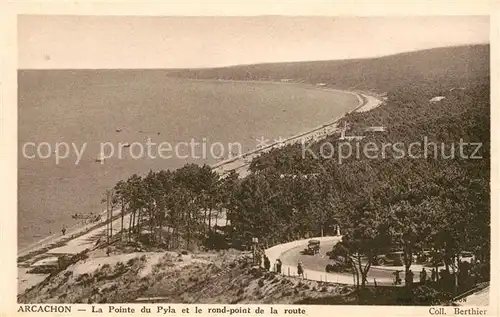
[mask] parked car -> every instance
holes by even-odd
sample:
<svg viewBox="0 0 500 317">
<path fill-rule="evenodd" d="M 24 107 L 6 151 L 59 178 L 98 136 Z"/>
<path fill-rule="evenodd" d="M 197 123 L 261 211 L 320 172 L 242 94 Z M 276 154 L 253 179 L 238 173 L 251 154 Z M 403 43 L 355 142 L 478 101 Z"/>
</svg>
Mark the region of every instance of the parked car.
<svg viewBox="0 0 500 317">
<path fill-rule="evenodd" d="M 430 262 L 432 257 L 431 256 L 431 250 L 427 249 L 422 249 L 424 250 L 418 251 L 416 252 L 414 262 L 420 264 L 424 264 Z"/>
<path fill-rule="evenodd" d="M 332 262 L 334 263 L 327 264 L 325 270 L 327 273 L 331 273 L 334 272 L 339 273 L 344 272 L 344 267 L 340 262 L 334 261 Z"/>
<path fill-rule="evenodd" d="M 339 273 L 346 272 L 351 272 L 352 270 L 351 264 L 349 263 L 348 262 L 346 258 L 342 256 L 336 256 L 330 263 L 326 265 L 325 270 L 328 273 L 335 272 Z"/>
<path fill-rule="evenodd" d="M 475 257 L 473 253 L 468 251 L 464 251 L 460 253 L 459 256 L 460 261 L 463 262 L 474 263 L 475 261 Z"/>
<path fill-rule="evenodd" d="M 398 266 L 403 265 L 404 262 L 403 257 L 404 252 L 400 251 L 396 251 L 398 252 L 392 252 L 377 256 L 374 261 L 375 262 L 374 264 L 382 266 L 383 265 L 389 265 Z"/>
<path fill-rule="evenodd" d="M 320 241 L 318 240 L 310 240 L 306 249 L 303 250 L 303 254 L 312 255 L 318 254 L 320 250 Z"/>
</svg>

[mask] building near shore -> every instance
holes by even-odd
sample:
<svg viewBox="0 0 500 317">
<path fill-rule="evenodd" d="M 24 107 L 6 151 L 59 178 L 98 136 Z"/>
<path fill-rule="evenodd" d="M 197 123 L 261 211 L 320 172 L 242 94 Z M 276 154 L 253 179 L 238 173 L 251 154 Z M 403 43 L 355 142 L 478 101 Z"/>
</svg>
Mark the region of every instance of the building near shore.
<svg viewBox="0 0 500 317">
<path fill-rule="evenodd" d="M 367 127 L 362 130 L 365 132 L 384 132 L 386 131 L 386 127 L 382 126 L 370 126 L 372 127 Z"/>
<path fill-rule="evenodd" d="M 443 96 L 435 96 L 437 97 L 432 97 L 434 98 L 430 99 L 430 102 L 438 102 L 446 98 Z"/>
<path fill-rule="evenodd" d="M 365 136 L 359 135 L 346 135 L 347 129 L 348 129 L 348 125 L 347 122 L 344 122 L 344 126 L 341 130 L 341 134 L 339 138 L 340 141 L 359 141 L 365 138 Z"/>
<path fill-rule="evenodd" d="M 308 174 L 299 175 L 295 174 L 280 174 L 280 177 L 281 179 L 286 178 L 290 178 L 295 179 L 298 177 L 300 177 L 304 179 L 312 178 L 316 177 L 320 175 L 319 173 L 312 173 Z"/>
</svg>

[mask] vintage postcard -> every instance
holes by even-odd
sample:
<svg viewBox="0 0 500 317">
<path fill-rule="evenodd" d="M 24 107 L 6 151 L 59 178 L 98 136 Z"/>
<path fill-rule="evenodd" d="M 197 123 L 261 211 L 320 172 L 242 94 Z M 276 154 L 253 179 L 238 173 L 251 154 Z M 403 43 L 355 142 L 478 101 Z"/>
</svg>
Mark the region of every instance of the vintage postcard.
<svg viewBox="0 0 500 317">
<path fill-rule="evenodd" d="M 65 6 L 34 4 L 29 9 L 11 4 L 5 14 L 15 32 L 6 37 L 6 50 L 15 61 L 5 73 L 3 93 L 17 104 L 3 103 L 4 122 L 11 121 L 13 162 L 8 166 L 12 204 L 4 208 L 5 246 L 13 251 L 2 260 L 10 265 L 2 277 L 10 287 L 2 314 L 25 315 L 37 313 L 91 316 L 109 314 L 234 316 L 265 315 L 396 315 L 400 316 L 461 315 L 496 316 L 498 304 L 498 254 L 495 250 L 498 223 L 491 200 L 493 181 L 491 136 L 495 123 L 492 108 L 492 80 L 498 81 L 492 70 L 496 18 L 487 11 L 448 15 L 440 11 L 417 14 L 357 15 L 325 10 L 278 12 L 274 9 L 236 13 L 233 8 L 220 14 L 201 4 L 209 13 L 172 13 L 167 3 L 131 4 L 93 4 L 89 2 Z"/>
</svg>

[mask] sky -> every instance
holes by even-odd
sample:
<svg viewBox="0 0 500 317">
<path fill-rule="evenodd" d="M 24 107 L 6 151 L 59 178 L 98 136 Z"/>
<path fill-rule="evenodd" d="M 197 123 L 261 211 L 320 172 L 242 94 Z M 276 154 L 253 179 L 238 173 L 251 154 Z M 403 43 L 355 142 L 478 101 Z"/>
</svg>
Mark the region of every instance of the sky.
<svg viewBox="0 0 500 317">
<path fill-rule="evenodd" d="M 341 59 L 373 57 L 437 47 L 484 43 L 489 43 L 489 20 L 487 16 L 383 17 L 295 17 L 273 16 L 247 17 L 157 17 L 105 16 L 73 16 L 21 15 L 18 19 L 18 69 L 86 69 L 147 68 L 188 68 L 211 67 L 258 63 Z"/>
</svg>

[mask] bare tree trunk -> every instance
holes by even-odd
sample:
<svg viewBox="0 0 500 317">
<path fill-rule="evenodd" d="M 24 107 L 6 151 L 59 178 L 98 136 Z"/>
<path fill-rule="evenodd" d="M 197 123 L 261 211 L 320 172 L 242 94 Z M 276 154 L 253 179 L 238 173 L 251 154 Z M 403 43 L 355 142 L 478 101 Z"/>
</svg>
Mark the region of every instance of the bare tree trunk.
<svg viewBox="0 0 500 317">
<path fill-rule="evenodd" d="M 408 286 L 412 284 L 413 282 L 413 280 L 408 280 L 408 276 L 410 276 L 409 271 L 410 273 L 410 269 L 412 262 L 412 255 L 413 257 L 411 245 L 406 244 L 405 247 L 403 256 L 404 260 L 405 270 L 405 284 L 409 284 Z"/>
<path fill-rule="evenodd" d="M 159 224 L 159 233 L 157 238 L 160 243 L 161 243 L 163 239 L 162 238 L 163 228 L 164 212 L 161 212 L 159 215 L 160 219 L 159 220 L 158 226 Z"/>
<path fill-rule="evenodd" d="M 151 209 L 150 214 L 150 228 L 151 234 L 150 232 L 151 242 L 154 242 L 155 240 L 154 230 L 155 226 L 155 217 L 154 217 L 156 213 L 155 214 L 155 209 Z"/>
<path fill-rule="evenodd" d="M 186 248 L 188 249 L 190 243 L 191 235 L 191 229 L 190 212 L 188 209 L 186 216 Z"/>
<path fill-rule="evenodd" d="M 133 211 L 132 226 L 130 230 L 130 235 L 131 235 L 135 232 L 136 222 L 136 216 L 137 210 L 135 210 Z"/>
<path fill-rule="evenodd" d="M 357 260 L 359 269 L 359 273 L 358 278 L 359 280 L 359 275 L 361 275 L 361 285 L 363 289 L 365 286 L 365 280 L 364 276 L 361 262 L 361 258 L 359 254 L 357 256 Z"/>
<path fill-rule="evenodd" d="M 439 280 L 439 273 L 437 261 L 436 262 L 435 266 L 436 276 L 436 282 L 440 281 Z"/>
<path fill-rule="evenodd" d="M 124 203 L 122 198 L 121 203 L 121 239 L 123 242 L 124 238 Z"/>
<path fill-rule="evenodd" d="M 212 209 L 210 206 L 208 215 L 209 219 L 208 217 L 208 223 L 209 231 L 212 232 L 212 227 L 211 223 L 212 217 Z"/>
<path fill-rule="evenodd" d="M 134 213 L 136 212 L 134 211 L 133 210 L 130 214 L 129 219 L 129 227 L 127 231 L 128 233 L 128 240 L 129 242 L 131 238 L 131 234 L 133 229 L 133 221 L 132 223 Z"/>
<path fill-rule="evenodd" d="M 208 209 L 204 208 L 204 223 L 205 225 L 207 218 L 207 210 Z M 203 228 L 203 231 L 206 235 L 206 227 L 204 224 Z M 208 217 L 208 221 L 210 221 L 209 219 Z M 210 231 L 210 227 L 209 225 L 209 229 Z"/>
<path fill-rule="evenodd" d="M 458 288 L 458 277 L 459 261 L 459 255 L 457 254 L 453 256 L 452 270 L 454 278 L 454 291 L 456 295 Z M 457 265 L 455 267 L 455 257 L 456 259 L 456 263 Z"/>
<path fill-rule="evenodd" d="M 140 236 L 140 232 L 142 224 L 142 208 L 139 208 L 137 217 L 136 230 L 136 236 L 138 237 Z"/>
<path fill-rule="evenodd" d="M 110 202 L 110 239 L 112 239 L 113 233 L 113 207 L 114 207 Z M 110 197 L 109 197 L 111 200 L 111 194 L 110 192 Z"/>
</svg>

